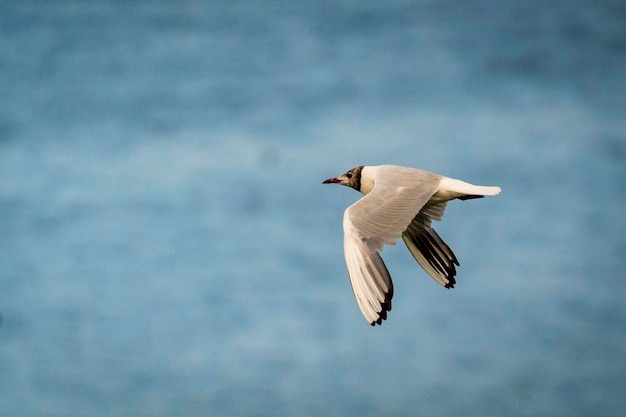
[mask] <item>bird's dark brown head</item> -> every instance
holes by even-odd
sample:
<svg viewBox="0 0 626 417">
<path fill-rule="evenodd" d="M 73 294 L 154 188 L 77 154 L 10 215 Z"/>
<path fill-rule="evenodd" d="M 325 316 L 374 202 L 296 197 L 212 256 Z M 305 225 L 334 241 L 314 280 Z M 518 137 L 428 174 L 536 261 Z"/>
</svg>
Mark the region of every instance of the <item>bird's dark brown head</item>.
<svg viewBox="0 0 626 417">
<path fill-rule="evenodd" d="M 364 166 L 359 166 L 354 168 L 353 168 L 348 171 L 340 176 L 335 178 L 330 178 L 324 181 L 323 180 L 323 184 L 339 184 L 350 187 L 360 192 L 361 184 L 361 172 Z"/>
</svg>

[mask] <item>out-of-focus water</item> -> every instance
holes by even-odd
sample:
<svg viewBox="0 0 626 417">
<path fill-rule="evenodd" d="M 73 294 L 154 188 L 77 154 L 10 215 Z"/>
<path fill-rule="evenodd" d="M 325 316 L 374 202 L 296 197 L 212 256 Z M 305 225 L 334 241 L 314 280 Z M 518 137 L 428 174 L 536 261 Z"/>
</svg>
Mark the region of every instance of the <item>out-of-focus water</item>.
<svg viewBox="0 0 626 417">
<path fill-rule="evenodd" d="M 326 1 L 161 1 L 89 2 L 6 1 L 0 12 L 0 416 L 617 416 L 626 409 L 625 215 L 626 201 L 626 8 L 622 2 Z M 438 230 L 460 258 L 457 288 L 446 291 L 424 274 L 401 244 L 382 253 L 394 278 L 396 293 L 388 322 L 372 329 L 360 314 L 349 285 L 342 250 L 342 211 L 360 195 L 343 187 L 322 186 L 321 181 L 359 164 L 412 165 L 479 184 L 501 186 L 504 192 L 495 198 L 450 203 Z"/>
</svg>

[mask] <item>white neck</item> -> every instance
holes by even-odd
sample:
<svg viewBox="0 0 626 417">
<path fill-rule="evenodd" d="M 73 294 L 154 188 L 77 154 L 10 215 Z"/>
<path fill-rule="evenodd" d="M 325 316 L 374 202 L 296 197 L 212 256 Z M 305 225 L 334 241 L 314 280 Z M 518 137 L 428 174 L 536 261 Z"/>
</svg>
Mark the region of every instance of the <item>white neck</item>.
<svg viewBox="0 0 626 417">
<path fill-rule="evenodd" d="M 372 170 L 373 167 L 364 166 L 361 172 L 361 184 L 360 191 L 365 195 L 369 193 L 373 189 L 374 185 L 374 176 Z"/>
</svg>

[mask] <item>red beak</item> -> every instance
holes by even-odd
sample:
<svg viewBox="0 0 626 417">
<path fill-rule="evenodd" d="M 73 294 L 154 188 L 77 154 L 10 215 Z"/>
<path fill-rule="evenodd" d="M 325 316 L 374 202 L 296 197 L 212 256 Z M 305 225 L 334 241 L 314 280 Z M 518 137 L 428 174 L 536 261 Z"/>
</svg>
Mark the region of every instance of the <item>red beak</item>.
<svg viewBox="0 0 626 417">
<path fill-rule="evenodd" d="M 340 180 L 336 178 L 330 178 L 324 181 L 323 180 L 323 184 L 327 184 L 340 183 Z"/>
</svg>

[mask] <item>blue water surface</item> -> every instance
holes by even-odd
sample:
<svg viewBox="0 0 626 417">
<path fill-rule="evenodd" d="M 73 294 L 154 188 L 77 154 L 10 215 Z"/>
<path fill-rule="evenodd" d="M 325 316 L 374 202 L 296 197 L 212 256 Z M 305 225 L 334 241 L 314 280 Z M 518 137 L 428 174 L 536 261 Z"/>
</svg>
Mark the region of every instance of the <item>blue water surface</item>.
<svg viewBox="0 0 626 417">
<path fill-rule="evenodd" d="M 623 2 L 468 1 L 120 1 L 108 2 L 27 0 L 0 5 L 0 416 L 620 416 L 626 408 L 626 260 L 626 112 L 626 8 Z M 445 291 L 423 272 L 400 243 L 382 252 L 395 283 L 394 307 L 383 326 L 369 327 L 354 301 L 343 258 L 342 213 L 360 195 L 344 187 L 322 186 L 321 181 L 355 166 L 385 163 L 418 167 L 478 184 L 502 186 L 501 196 L 449 204 L 443 221 L 434 225 L 460 259 L 457 288 Z"/>
</svg>

